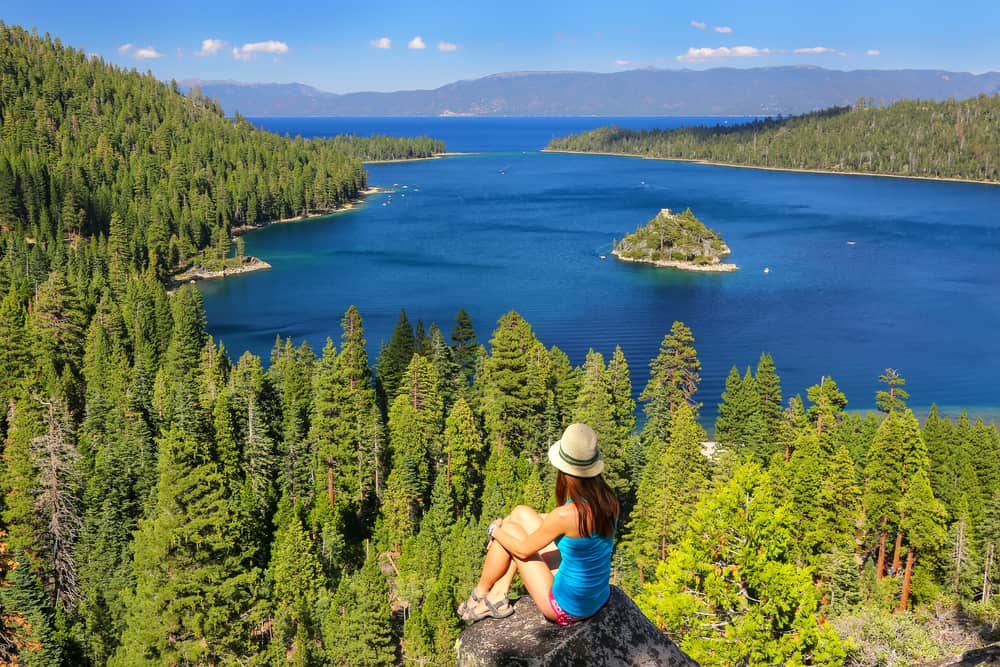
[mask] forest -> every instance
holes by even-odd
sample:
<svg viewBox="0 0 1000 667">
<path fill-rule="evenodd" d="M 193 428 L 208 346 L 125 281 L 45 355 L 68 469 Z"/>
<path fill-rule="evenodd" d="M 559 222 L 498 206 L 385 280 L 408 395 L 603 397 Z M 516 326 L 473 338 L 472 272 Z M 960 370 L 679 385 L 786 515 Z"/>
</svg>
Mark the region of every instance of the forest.
<svg viewBox="0 0 1000 667">
<path fill-rule="evenodd" d="M 970 180 L 1000 182 L 1000 93 L 961 100 L 934 101 L 905 99 L 886 106 L 872 99 L 859 99 L 853 107 L 836 107 L 799 116 L 768 118 L 751 122 L 710 127 L 685 127 L 669 130 L 630 130 L 611 126 L 551 140 L 547 150 L 620 154 L 667 159 L 698 160 L 746 166 Z"/>
<path fill-rule="evenodd" d="M 488 523 L 519 503 L 550 509 L 555 498 L 544 450 L 570 421 L 585 421 L 598 432 L 610 481 L 624 505 L 611 582 L 626 590 L 655 624 L 702 664 L 906 664 L 937 658 L 984 640 L 997 621 L 995 550 L 1000 538 L 1000 433 L 992 422 L 932 410 L 922 421 L 908 408 L 904 377 L 893 368 L 871 381 L 877 412 L 852 412 L 833 378 L 789 392 L 782 387 L 774 357 L 763 352 L 756 367 L 730 372 L 709 440 L 698 391 L 701 369 L 693 331 L 677 321 L 666 332 L 646 385 L 636 392 L 623 350 L 589 352 L 581 365 L 541 341 L 516 311 L 503 316 L 484 340 L 462 309 L 448 330 L 401 315 L 391 340 L 370 358 L 361 313 L 352 305 L 322 349 L 278 338 L 268 359 L 228 350 L 209 335 L 200 294 L 194 286 L 165 289 L 171 271 L 200 252 L 214 251 L 246 215 L 283 216 L 333 205 L 365 184 L 360 160 L 343 156 L 334 143 L 274 137 L 148 76 L 117 69 L 50 39 L 5 26 L 0 44 L 0 224 L 0 491 L 0 663 L 12 665 L 451 665 L 460 623 L 454 611 L 477 577 Z"/>
<path fill-rule="evenodd" d="M 164 85 L 149 74 L 123 70 L 52 39 L 0 23 L 0 230 L 9 249 L 4 256 L 29 255 L 29 272 L 41 271 L 30 264 L 45 246 L 81 248 L 86 254 L 110 258 L 113 279 L 118 280 L 131 269 L 153 271 L 160 280 L 195 263 L 206 264 L 226 258 L 231 251 L 233 230 L 279 219 L 332 211 L 350 202 L 367 186 L 362 161 L 430 156 L 445 149 L 442 142 L 426 138 L 412 139 L 344 136 L 327 139 L 291 139 L 255 129 L 245 118 L 226 118 L 216 103 L 195 94 L 183 96 L 176 85 Z"/>
</svg>

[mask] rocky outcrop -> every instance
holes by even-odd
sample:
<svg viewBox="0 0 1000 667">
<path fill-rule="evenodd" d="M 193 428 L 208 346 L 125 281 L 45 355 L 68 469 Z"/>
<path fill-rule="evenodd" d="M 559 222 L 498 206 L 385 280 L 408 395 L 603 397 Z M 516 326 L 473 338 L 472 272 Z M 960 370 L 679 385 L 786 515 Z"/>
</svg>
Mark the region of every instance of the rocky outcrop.
<svg viewBox="0 0 1000 667">
<path fill-rule="evenodd" d="M 467 628 L 457 641 L 457 664 L 461 667 L 544 667 L 617 665 L 643 667 L 663 666 L 686 667 L 697 665 L 651 623 L 625 593 L 613 585 L 609 601 L 595 616 L 567 627 L 561 627 L 545 619 L 529 597 L 523 597 L 514 604 L 515 613 L 508 618 L 483 620 Z"/>
</svg>

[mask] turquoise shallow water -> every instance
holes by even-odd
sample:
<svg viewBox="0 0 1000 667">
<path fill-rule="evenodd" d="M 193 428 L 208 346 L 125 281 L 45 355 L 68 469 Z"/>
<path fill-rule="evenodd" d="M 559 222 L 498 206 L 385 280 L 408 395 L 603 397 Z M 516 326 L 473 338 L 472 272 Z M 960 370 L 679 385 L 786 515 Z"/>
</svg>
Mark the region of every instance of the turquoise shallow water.
<svg viewBox="0 0 1000 667">
<path fill-rule="evenodd" d="M 1000 187 L 897 179 L 774 172 L 614 157 L 547 154 L 519 149 L 427 161 L 369 166 L 371 184 L 396 188 L 394 194 L 375 195 L 360 209 L 327 218 L 273 226 L 246 236 L 247 251 L 273 263 L 273 270 L 202 284 L 210 329 L 234 355 L 247 348 L 266 358 L 276 335 L 308 340 L 318 350 L 328 334 L 338 341 L 340 316 L 354 303 L 363 315 L 372 356 L 389 336 L 401 307 L 414 320 L 437 321 L 447 332 L 459 307 L 469 310 L 481 339 L 487 340 L 498 317 L 512 308 L 524 314 L 546 346 L 557 345 L 579 364 L 590 346 L 607 354 L 621 343 L 630 363 L 637 392 L 646 381 L 649 361 L 674 319 L 691 326 L 703 366 L 701 399 L 711 419 L 729 367 L 755 364 L 761 351 L 772 352 L 787 394 L 802 392 L 825 374 L 835 377 L 854 408 L 873 407 L 879 372 L 893 366 L 907 378 L 913 406 L 938 404 L 986 408 L 1000 404 L 1000 299 Z M 740 271 L 729 274 L 692 274 L 618 262 L 608 255 L 613 240 L 648 220 L 661 208 L 689 207 L 728 241 Z M 483 142 L 503 143 L 492 132 Z"/>
</svg>

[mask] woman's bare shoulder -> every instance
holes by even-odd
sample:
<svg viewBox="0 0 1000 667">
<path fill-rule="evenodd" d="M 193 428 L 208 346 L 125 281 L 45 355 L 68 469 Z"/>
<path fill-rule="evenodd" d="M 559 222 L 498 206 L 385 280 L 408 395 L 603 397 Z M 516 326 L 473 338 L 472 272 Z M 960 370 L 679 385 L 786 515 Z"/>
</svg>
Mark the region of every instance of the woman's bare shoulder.
<svg viewBox="0 0 1000 667">
<path fill-rule="evenodd" d="M 567 526 L 575 526 L 578 520 L 578 512 L 575 506 L 571 503 L 567 503 L 552 510 L 548 515 L 550 517 L 561 525 Z"/>
</svg>

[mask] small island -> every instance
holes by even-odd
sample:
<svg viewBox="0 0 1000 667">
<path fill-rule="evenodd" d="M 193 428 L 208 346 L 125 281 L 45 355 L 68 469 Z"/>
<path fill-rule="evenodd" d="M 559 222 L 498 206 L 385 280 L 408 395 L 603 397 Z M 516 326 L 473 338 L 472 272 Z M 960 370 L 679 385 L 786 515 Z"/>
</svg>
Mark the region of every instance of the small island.
<svg viewBox="0 0 1000 667">
<path fill-rule="evenodd" d="M 718 233 L 710 229 L 688 209 L 678 214 L 665 207 L 648 223 L 614 244 L 613 255 L 622 260 L 692 271 L 719 272 L 735 271 L 738 267 L 734 264 L 721 262 L 722 258 L 730 254 L 731 250 Z"/>
</svg>

